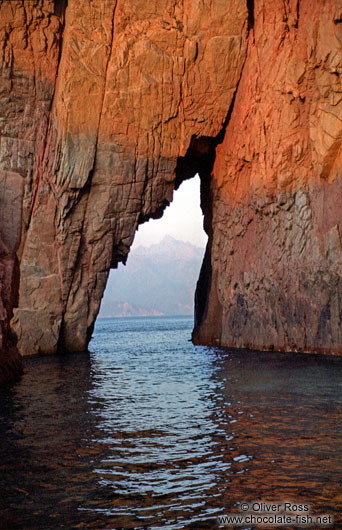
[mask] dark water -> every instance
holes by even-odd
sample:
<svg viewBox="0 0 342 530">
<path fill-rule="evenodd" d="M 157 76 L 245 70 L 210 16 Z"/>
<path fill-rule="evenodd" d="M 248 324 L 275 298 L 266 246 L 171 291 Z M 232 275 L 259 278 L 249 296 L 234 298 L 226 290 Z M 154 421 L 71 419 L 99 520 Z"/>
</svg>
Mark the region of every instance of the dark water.
<svg viewBox="0 0 342 530">
<path fill-rule="evenodd" d="M 0 528 L 13 530 L 64 529 L 161 529 L 216 528 L 216 515 L 236 511 L 239 502 L 246 500 L 293 501 L 310 504 L 314 512 L 332 514 L 335 518 L 334 528 L 342 528 L 342 480 L 341 459 L 342 437 L 342 359 L 274 353 L 230 352 L 193 346 L 189 341 L 193 319 L 185 318 L 102 320 L 97 323 L 89 354 L 27 359 L 24 378 L 11 389 L 0 391 Z"/>
</svg>

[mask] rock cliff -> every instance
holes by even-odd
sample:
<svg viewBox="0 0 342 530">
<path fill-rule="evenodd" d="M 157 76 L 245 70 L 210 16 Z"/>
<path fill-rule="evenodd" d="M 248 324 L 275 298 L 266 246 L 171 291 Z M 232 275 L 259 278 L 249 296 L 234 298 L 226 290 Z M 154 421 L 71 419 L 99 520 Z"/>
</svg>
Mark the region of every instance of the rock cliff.
<svg viewBox="0 0 342 530">
<path fill-rule="evenodd" d="M 21 273 L 1 274 L 3 290 L 12 294 L 2 306 L 7 307 L 3 335 L 8 337 L 8 320 L 14 310 L 11 326 L 21 353 L 26 354 L 86 349 L 98 310 L 110 267 L 126 260 L 138 224 L 160 215 L 181 182 L 199 172 L 202 182 L 202 203 L 209 242 L 197 289 L 194 341 L 227 345 L 342 353 L 340 315 L 342 255 L 339 222 L 339 201 L 341 194 L 342 82 L 342 5 L 339 0 L 118 0 L 5 0 L 0 3 L 1 54 L 0 123 L 0 183 L 6 193 L 1 195 L 1 237 L 5 245 L 6 224 L 11 218 L 11 247 L 8 251 L 15 271 L 18 257 Z"/>
<path fill-rule="evenodd" d="M 285 1 L 255 1 L 251 29 L 249 33 L 247 57 L 222 143 L 217 147 L 211 182 L 212 234 L 210 252 L 199 287 L 202 294 L 197 304 L 197 325 L 194 335 L 196 342 L 221 343 L 228 346 L 342 354 L 342 260 L 340 203 L 342 198 L 341 148 L 342 132 L 342 3 L 338 1 L 289 0 Z"/>
</svg>

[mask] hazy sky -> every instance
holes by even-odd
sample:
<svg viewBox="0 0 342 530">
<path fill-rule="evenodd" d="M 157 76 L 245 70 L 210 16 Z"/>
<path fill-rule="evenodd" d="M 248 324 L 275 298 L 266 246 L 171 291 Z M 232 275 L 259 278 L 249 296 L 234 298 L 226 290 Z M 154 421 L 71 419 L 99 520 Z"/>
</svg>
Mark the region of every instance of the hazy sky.
<svg viewBox="0 0 342 530">
<path fill-rule="evenodd" d="M 157 220 L 151 220 L 144 224 L 140 225 L 134 239 L 133 248 L 140 245 L 147 246 L 161 241 L 165 235 L 170 235 L 176 239 L 191 243 L 200 247 L 205 247 L 207 239 L 207 237 L 203 229 L 203 216 L 200 207 L 200 180 L 198 175 L 195 177 L 182 183 L 179 189 L 174 193 L 174 197 L 169 207 L 165 210 L 162 218 Z"/>
</svg>

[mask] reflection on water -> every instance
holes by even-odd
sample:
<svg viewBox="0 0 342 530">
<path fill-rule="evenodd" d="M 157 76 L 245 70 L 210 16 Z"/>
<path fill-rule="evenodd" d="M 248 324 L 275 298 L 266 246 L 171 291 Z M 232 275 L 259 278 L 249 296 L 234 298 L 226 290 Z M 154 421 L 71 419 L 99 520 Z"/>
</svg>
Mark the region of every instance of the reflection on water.
<svg viewBox="0 0 342 530">
<path fill-rule="evenodd" d="M 155 529 L 216 528 L 216 515 L 237 510 L 238 503 L 244 500 L 294 501 L 310 504 L 317 513 L 334 514 L 336 528 L 341 528 L 342 486 L 341 462 L 342 360 L 294 354 L 231 352 L 193 346 L 189 341 L 192 323 L 190 318 L 155 318 L 98 321 L 91 347 L 92 353 L 28 359 L 23 379 L 11 389 L 0 391 L 0 528 L 13 530 L 64 529 Z"/>
</svg>

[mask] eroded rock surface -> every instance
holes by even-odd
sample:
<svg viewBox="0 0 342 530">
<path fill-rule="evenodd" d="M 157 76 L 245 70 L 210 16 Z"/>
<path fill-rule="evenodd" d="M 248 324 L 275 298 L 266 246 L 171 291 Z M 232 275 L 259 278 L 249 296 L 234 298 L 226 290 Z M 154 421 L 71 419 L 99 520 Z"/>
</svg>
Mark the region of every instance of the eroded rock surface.
<svg viewBox="0 0 342 530">
<path fill-rule="evenodd" d="M 12 60 L 3 67 L 9 82 L 6 96 L 22 101 L 22 84 L 31 96 L 23 106 L 23 115 L 28 117 L 18 130 L 14 130 L 15 117 L 7 116 L 6 125 L 11 137 L 26 136 L 11 149 L 3 167 L 13 166 L 18 149 L 28 167 L 23 167 L 25 181 L 24 226 L 22 235 L 19 304 L 14 310 L 13 328 L 18 338 L 18 348 L 24 354 L 86 349 L 110 267 L 121 261 L 125 261 L 138 224 L 153 216 L 159 216 L 172 198 L 178 159 L 186 154 L 193 137 L 215 137 L 221 129 L 238 83 L 246 56 L 247 6 L 238 0 L 185 2 L 121 0 L 69 1 L 67 6 L 61 2 L 38 1 L 33 3 L 25 1 L 4 2 L 2 20 L 7 18 L 5 52 Z M 10 85 L 14 74 L 23 80 L 18 87 Z M 13 34 L 20 13 L 21 32 Z M 36 85 L 43 93 L 34 94 Z M 16 62 L 17 55 L 26 59 Z"/>
<path fill-rule="evenodd" d="M 138 224 L 161 215 L 181 181 L 199 172 L 202 180 L 202 202 L 209 242 L 197 291 L 195 341 L 202 343 L 342 353 L 340 315 L 342 251 L 340 237 L 342 98 L 341 80 L 342 6 L 338 0 L 185 0 L 93 0 L 89 2 L 54 0 L 5 0 L 0 4 L 1 60 L 0 140 L 1 144 L 0 169 L 15 176 L 24 185 L 20 214 L 20 285 L 11 325 L 23 354 L 86 350 L 110 268 L 126 259 Z"/>
<path fill-rule="evenodd" d="M 39 182 L 37 175 L 41 173 L 41 159 L 45 146 L 52 98 L 54 93 L 62 29 L 63 10 L 57 15 L 56 5 L 51 1 L 26 1 L 0 1 L 0 40 L 1 44 L 0 59 L 0 301 L 0 382 L 8 381 L 21 372 L 21 362 L 9 326 L 9 320 L 12 316 L 13 308 L 18 306 L 20 276 L 18 263 L 24 247 L 24 236 L 33 218 L 33 208 L 36 192 Z M 39 275 L 39 265 L 37 269 L 32 267 L 30 276 Z M 31 334 L 39 332 L 33 328 L 34 322 L 30 318 Z M 30 307 L 29 314 L 34 314 L 34 308 Z M 40 238 L 39 232 L 35 237 Z"/>
<path fill-rule="evenodd" d="M 287 0 L 254 2 L 254 25 L 249 34 L 248 53 L 231 115 L 222 144 L 217 147 L 212 180 L 212 215 L 211 284 L 204 287 L 208 297 L 198 307 L 198 326 L 195 332 L 195 341 L 261 349 L 292 350 L 332 353 L 342 353 L 342 275 L 341 216 L 342 183 L 341 162 L 342 119 L 342 3 L 335 1 Z"/>
</svg>

